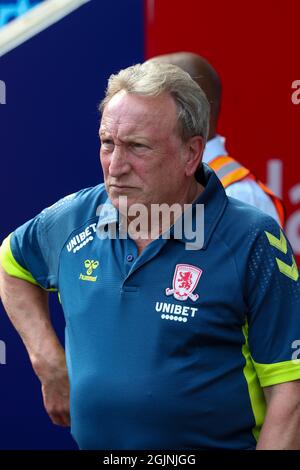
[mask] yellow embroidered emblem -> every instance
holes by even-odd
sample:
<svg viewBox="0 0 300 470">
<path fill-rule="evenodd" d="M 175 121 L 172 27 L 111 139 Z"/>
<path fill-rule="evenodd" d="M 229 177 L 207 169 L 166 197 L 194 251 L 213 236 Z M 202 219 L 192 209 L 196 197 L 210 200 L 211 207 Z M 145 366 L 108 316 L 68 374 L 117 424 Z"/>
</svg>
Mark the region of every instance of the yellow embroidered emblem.
<svg viewBox="0 0 300 470">
<path fill-rule="evenodd" d="M 94 282 L 97 280 L 97 276 L 92 276 L 93 272 L 98 268 L 99 264 L 99 262 L 94 260 L 85 260 L 84 265 L 86 269 L 86 273 L 85 275 L 81 273 L 80 274 L 79 279 L 86 281 Z"/>
</svg>

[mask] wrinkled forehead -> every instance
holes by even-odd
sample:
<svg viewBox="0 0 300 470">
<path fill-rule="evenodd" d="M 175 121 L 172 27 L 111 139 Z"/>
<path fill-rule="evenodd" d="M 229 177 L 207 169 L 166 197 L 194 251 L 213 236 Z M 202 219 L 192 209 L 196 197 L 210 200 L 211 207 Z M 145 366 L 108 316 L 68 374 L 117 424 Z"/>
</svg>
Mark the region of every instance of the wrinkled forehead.
<svg viewBox="0 0 300 470">
<path fill-rule="evenodd" d="M 106 105 L 103 111 L 100 127 L 100 132 L 118 133 L 120 132 L 128 134 L 133 133 L 150 131 L 151 133 L 156 132 L 158 136 L 173 132 L 177 127 L 177 110 L 175 102 L 171 96 L 166 94 L 155 97 L 151 97 L 131 94 L 129 94 L 123 90 L 112 97 L 112 98 Z"/>
</svg>

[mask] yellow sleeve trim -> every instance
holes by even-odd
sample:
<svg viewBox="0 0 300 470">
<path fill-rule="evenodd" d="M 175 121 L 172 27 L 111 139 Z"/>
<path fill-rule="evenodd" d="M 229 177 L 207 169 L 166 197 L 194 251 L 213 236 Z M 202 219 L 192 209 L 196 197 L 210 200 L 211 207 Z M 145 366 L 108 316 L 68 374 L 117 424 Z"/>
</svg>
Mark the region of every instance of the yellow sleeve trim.
<svg viewBox="0 0 300 470">
<path fill-rule="evenodd" d="M 245 338 L 245 342 L 242 348 L 242 353 L 245 359 L 245 365 L 243 370 L 245 378 L 247 383 L 250 401 L 255 421 L 255 425 L 252 429 L 253 437 L 258 441 L 260 433 L 264 420 L 266 412 L 266 404 L 265 399 L 262 388 L 258 379 L 257 373 L 254 366 L 250 352 L 248 338 L 248 325 L 247 320 L 242 329 Z"/>
<path fill-rule="evenodd" d="M 21 266 L 15 259 L 11 250 L 10 239 L 11 233 L 3 242 L 0 248 L 0 263 L 7 274 L 13 277 L 19 278 L 38 286 L 45 290 L 49 292 L 55 292 L 58 290 L 55 288 L 46 289 L 37 282 L 31 274 L 31 273 Z"/>
<path fill-rule="evenodd" d="M 3 268 L 6 272 L 9 275 L 17 278 L 22 279 L 36 285 L 39 285 L 33 277 L 30 272 L 23 268 L 15 259 L 13 255 L 11 250 L 10 241 L 11 235 L 9 235 L 3 242 L 0 249 L 0 261 Z"/>
<path fill-rule="evenodd" d="M 281 383 L 288 382 L 300 379 L 300 361 L 296 360 L 295 361 L 291 360 L 291 361 L 280 362 L 272 364 L 263 364 L 257 363 L 253 361 L 261 386 L 265 387 Z"/>
</svg>

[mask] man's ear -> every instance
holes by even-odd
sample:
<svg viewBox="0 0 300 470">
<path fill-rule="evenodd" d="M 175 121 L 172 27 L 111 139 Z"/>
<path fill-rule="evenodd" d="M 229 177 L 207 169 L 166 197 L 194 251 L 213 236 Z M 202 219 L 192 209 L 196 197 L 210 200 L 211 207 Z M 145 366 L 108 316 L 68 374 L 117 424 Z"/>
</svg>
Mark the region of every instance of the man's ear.
<svg viewBox="0 0 300 470">
<path fill-rule="evenodd" d="M 186 152 L 185 164 L 185 168 L 186 176 L 191 176 L 195 173 L 201 162 L 204 149 L 204 139 L 200 136 L 195 136 L 190 138 L 186 144 L 185 150 Z"/>
</svg>

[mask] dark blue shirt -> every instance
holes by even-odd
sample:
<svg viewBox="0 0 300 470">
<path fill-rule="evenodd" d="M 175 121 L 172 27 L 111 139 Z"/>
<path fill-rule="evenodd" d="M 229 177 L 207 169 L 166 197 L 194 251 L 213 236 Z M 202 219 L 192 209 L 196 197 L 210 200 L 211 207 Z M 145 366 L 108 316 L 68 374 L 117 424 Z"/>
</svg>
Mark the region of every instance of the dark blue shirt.
<svg viewBox="0 0 300 470">
<path fill-rule="evenodd" d="M 292 359 L 295 342 L 300 336 L 300 287 L 298 271 L 291 249 L 279 226 L 273 219 L 254 208 L 227 196 L 214 173 L 205 166 L 204 177 L 205 190 L 196 202 L 204 205 L 204 242 L 201 249 L 187 249 L 188 241 L 184 236 L 180 241 L 170 233 L 170 239 L 157 238 L 139 256 L 136 244 L 131 238 L 120 238 L 118 213 L 110 205 L 103 185 L 83 190 L 60 201 L 17 229 L 3 246 L 2 263 L 8 273 L 59 291 L 66 322 L 66 354 L 71 387 L 71 411 L 72 433 L 81 449 L 243 449 L 255 447 L 265 413 L 263 387 L 300 378 L 300 365 Z M 102 234 L 116 232 L 115 240 Z"/>
</svg>

